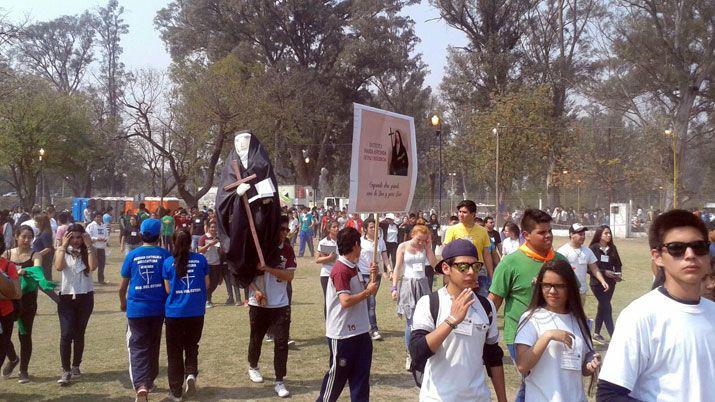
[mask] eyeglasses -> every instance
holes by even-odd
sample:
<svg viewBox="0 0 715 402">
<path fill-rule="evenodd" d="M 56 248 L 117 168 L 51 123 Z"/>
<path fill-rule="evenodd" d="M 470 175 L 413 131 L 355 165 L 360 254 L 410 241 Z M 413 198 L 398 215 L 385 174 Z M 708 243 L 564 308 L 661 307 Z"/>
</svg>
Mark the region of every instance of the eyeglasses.
<svg viewBox="0 0 715 402">
<path fill-rule="evenodd" d="M 691 248 L 696 255 L 701 256 L 705 255 L 709 253 L 709 242 L 702 240 L 696 241 L 687 243 L 681 242 L 673 242 L 661 245 L 660 248 L 661 249 L 665 248 L 670 255 L 677 258 L 682 257 L 686 253 L 687 248 Z"/>
<path fill-rule="evenodd" d="M 479 271 L 483 265 L 483 263 L 481 262 L 476 262 L 472 263 L 455 263 L 449 266 L 452 268 L 454 268 L 457 270 L 461 273 L 465 273 L 466 272 L 471 268 L 475 273 Z"/>
<path fill-rule="evenodd" d="M 567 287 L 569 285 L 565 284 L 555 284 L 544 282 L 542 282 L 538 284 L 541 287 L 542 291 L 548 292 L 552 289 L 554 289 L 558 292 L 564 291 Z"/>
</svg>

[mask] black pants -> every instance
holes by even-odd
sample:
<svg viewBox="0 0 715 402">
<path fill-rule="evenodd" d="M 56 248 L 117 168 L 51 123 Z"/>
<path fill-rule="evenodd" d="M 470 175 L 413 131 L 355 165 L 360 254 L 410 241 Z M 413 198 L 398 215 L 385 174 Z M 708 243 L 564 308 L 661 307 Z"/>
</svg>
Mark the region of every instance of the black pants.
<svg viewBox="0 0 715 402">
<path fill-rule="evenodd" d="M 64 371 L 70 371 L 71 367 L 79 367 L 82 360 L 84 345 L 85 331 L 94 306 L 93 291 L 85 294 L 71 295 L 60 295 L 58 303 L 58 314 L 59 318 L 61 335 L 60 340 L 60 355 L 62 367 Z M 72 356 L 72 349 L 74 349 L 74 355 Z M 71 356 L 72 358 L 72 364 L 70 365 Z"/>
<path fill-rule="evenodd" d="M 212 303 L 212 295 L 215 290 L 220 284 L 222 280 L 223 274 L 221 265 L 209 265 L 209 286 L 207 290 L 207 301 Z"/>
<path fill-rule="evenodd" d="M 390 259 L 393 268 L 393 270 L 396 264 L 396 253 L 399 243 L 395 242 L 387 242 L 385 243 L 386 247 L 386 250 Z"/>
<path fill-rule="evenodd" d="M 274 368 L 276 381 L 282 381 L 287 372 L 288 345 L 291 310 L 290 306 L 275 308 L 269 308 L 250 306 L 249 316 L 250 318 L 250 337 L 248 351 L 248 361 L 250 366 L 254 368 L 258 367 L 258 362 L 260 357 L 263 338 L 270 328 L 274 341 Z"/>
<path fill-rule="evenodd" d="M 321 276 L 320 278 L 322 290 L 323 292 L 324 301 L 323 306 L 324 314 L 324 318 L 326 318 L 326 299 L 325 301 L 326 296 L 327 288 L 330 277 L 328 276 Z"/>
<path fill-rule="evenodd" d="M 32 353 L 32 339 L 31 337 L 33 325 L 37 310 L 37 301 L 38 291 L 33 291 L 22 295 L 20 302 L 20 310 L 18 316 L 18 336 L 20 344 L 20 372 L 27 373 L 29 363 Z M 9 360 L 14 361 L 18 359 L 14 346 L 10 339 L 7 355 Z M 20 324 L 24 329 L 25 334 L 20 334 Z"/>
<path fill-rule="evenodd" d="M 159 358 L 162 328 L 164 320 L 163 316 L 152 316 L 146 317 L 127 318 L 128 324 L 126 337 L 129 354 L 129 369 L 130 377 L 135 391 L 143 386 L 148 389 L 152 387 L 159 371 Z"/>
<path fill-rule="evenodd" d="M 0 327 L 2 328 L 2 332 L 0 335 L 0 366 L 2 366 L 4 362 L 5 358 L 10 347 L 10 342 L 13 330 L 14 320 L 14 312 L 4 316 L 0 316 Z"/>
<path fill-rule="evenodd" d="M 598 281 L 591 278 L 590 286 L 592 291 L 598 302 L 597 312 L 595 322 L 594 333 L 599 334 L 604 323 L 609 334 L 612 335 L 614 330 L 614 326 L 611 301 L 616 287 L 616 282 L 607 278 L 606 280 L 609 285 L 609 291 L 604 291 L 602 286 Z"/>
<path fill-rule="evenodd" d="M 350 388 L 350 401 L 355 402 L 369 401 L 369 380 L 373 349 L 372 342 L 368 333 L 364 333 L 353 337 L 342 339 L 335 339 L 327 338 L 330 351 L 330 367 L 323 380 L 319 397 L 316 401 L 330 402 L 337 401 L 347 381 Z"/>
<path fill-rule="evenodd" d="M 97 254 L 97 283 L 104 283 L 105 281 L 104 275 L 104 271 L 106 263 L 106 250 L 97 248 L 96 250 Z"/>
<path fill-rule="evenodd" d="M 180 396 L 182 393 L 182 388 L 185 376 L 191 375 L 198 376 L 198 351 L 204 323 L 204 316 L 176 318 L 165 317 L 166 331 L 166 344 L 168 364 L 168 371 L 167 369 L 169 388 L 174 396 Z"/>
</svg>

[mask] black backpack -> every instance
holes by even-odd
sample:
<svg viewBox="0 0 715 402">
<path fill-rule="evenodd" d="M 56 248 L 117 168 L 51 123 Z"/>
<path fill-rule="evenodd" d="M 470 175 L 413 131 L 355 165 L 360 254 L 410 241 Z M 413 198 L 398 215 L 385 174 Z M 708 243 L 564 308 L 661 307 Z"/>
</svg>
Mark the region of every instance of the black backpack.
<svg viewBox="0 0 715 402">
<path fill-rule="evenodd" d="M 421 387 L 426 361 L 418 362 L 412 361 L 410 369 L 417 387 Z M 436 291 L 429 294 L 430 313 L 436 328 L 437 324 L 437 318 L 439 310 L 439 299 L 438 292 Z M 491 305 L 486 297 L 480 295 L 475 292 L 475 294 L 487 315 L 488 319 L 488 324 L 491 325 L 493 321 L 494 310 L 492 310 Z"/>
</svg>

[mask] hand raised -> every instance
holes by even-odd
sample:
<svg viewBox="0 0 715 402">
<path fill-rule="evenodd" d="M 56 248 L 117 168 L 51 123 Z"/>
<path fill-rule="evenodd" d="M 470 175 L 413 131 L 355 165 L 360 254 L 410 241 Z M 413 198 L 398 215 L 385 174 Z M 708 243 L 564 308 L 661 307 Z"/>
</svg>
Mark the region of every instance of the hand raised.
<svg viewBox="0 0 715 402">
<path fill-rule="evenodd" d="M 471 289 L 467 288 L 462 291 L 452 302 L 450 314 L 455 320 L 452 324 L 458 324 L 462 322 L 465 318 L 470 306 L 475 302 L 474 294 Z"/>
</svg>

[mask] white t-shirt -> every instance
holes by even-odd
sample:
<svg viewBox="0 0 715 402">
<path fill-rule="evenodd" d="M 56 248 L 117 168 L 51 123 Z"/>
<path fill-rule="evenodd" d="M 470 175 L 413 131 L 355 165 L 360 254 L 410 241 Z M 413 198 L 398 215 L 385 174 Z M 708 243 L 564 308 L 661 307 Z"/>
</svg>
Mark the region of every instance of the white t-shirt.
<svg viewBox="0 0 715 402">
<path fill-rule="evenodd" d="M 425 366 L 419 401 L 490 401 L 490 392 L 486 382 L 486 374 L 483 362 L 483 348 L 485 343 L 493 344 L 497 342 L 499 336 L 496 318 L 490 325 L 487 315 L 479 301 L 474 301 L 464 321 L 448 335 L 433 356 L 428 359 Z M 430 312 L 429 295 L 424 295 L 417 303 L 413 316 L 413 330 L 423 330 L 431 332 L 435 330 L 435 323 Z M 450 315 L 452 300 L 446 288 L 442 287 L 438 291 L 440 305 L 436 322 L 438 326 Z M 496 311 L 492 302 L 490 301 L 492 312 Z"/>
<path fill-rule="evenodd" d="M 326 337 L 333 339 L 344 339 L 367 333 L 369 329 L 369 323 L 367 303 L 367 298 L 350 307 L 345 308 L 340 304 L 339 295 L 343 293 L 354 295 L 362 292 L 365 288 L 355 264 L 340 255 L 331 272 L 326 291 Z"/>
<path fill-rule="evenodd" d="M 98 224 L 94 221 L 93 221 L 86 226 L 86 231 L 90 236 L 92 240 L 94 247 L 98 249 L 105 249 L 107 245 L 107 241 L 109 236 L 109 232 L 105 224 Z"/>
<path fill-rule="evenodd" d="M 416 253 L 411 253 L 405 246 L 404 253 L 403 262 L 404 272 L 403 277 L 405 278 L 420 279 L 425 278 L 425 267 L 427 264 L 427 257 L 425 251 L 419 251 Z"/>
<path fill-rule="evenodd" d="M 347 222 L 347 218 L 340 216 L 337 220 L 339 225 L 339 229 L 342 229 L 346 227 Z"/>
<path fill-rule="evenodd" d="M 635 300 L 620 313 L 600 374 L 599 379 L 631 390 L 630 396 L 642 401 L 702 401 L 711 400 L 715 394 L 715 303 L 702 297 L 696 306 L 677 302 L 655 289 Z"/>
<path fill-rule="evenodd" d="M 571 314 L 558 314 L 539 307 L 526 323 L 522 324 L 528 315 L 528 311 L 522 315 L 514 343 L 526 345 L 531 347 L 545 331 L 555 329 L 567 331 L 575 335 L 573 347 L 569 348 L 561 342 L 551 341 L 541 357 L 525 379 L 526 395 L 526 402 L 566 402 L 587 401 L 583 386 L 582 365 L 586 355 L 590 350 L 578 325 L 577 319 Z"/>
<path fill-rule="evenodd" d="M 325 254 L 330 254 L 331 252 L 336 255 L 338 254 L 336 241 L 325 237 L 318 243 L 318 252 Z M 329 262 L 321 264 L 320 277 L 329 277 L 332 269 L 334 262 Z"/>
<path fill-rule="evenodd" d="M 398 226 L 393 223 L 387 226 L 386 241 L 386 242 L 393 243 L 397 243 L 398 241 L 398 233 L 399 229 Z"/>
<path fill-rule="evenodd" d="M 506 238 L 502 240 L 502 252 L 503 256 L 506 256 L 513 253 L 517 251 L 520 246 L 519 238 L 515 239 L 511 239 L 510 237 L 506 237 Z"/>
<path fill-rule="evenodd" d="M 74 258 L 70 252 L 66 252 L 65 257 L 65 267 L 61 272 L 61 282 L 59 292 L 64 295 L 73 295 L 89 293 L 93 291 L 92 274 L 85 275 L 84 271 L 86 267 L 81 257 Z"/>
<path fill-rule="evenodd" d="M 58 223 L 57 222 L 54 218 L 50 218 L 50 222 L 51 230 L 53 235 L 53 239 L 58 227 Z"/>
<path fill-rule="evenodd" d="M 256 276 L 253 282 L 266 291 L 264 293 L 267 300 L 266 305 L 262 307 L 269 308 L 276 308 L 285 307 L 290 304 L 287 291 L 287 282 L 282 280 L 266 271 L 263 276 Z M 281 254 L 281 264 L 275 268 L 295 271 L 296 267 L 294 259 L 290 261 Z M 252 306 L 261 307 L 261 306 L 255 298 L 255 291 L 249 288 L 249 300 L 248 304 Z M 283 246 L 278 248 L 283 251 Z"/>
<path fill-rule="evenodd" d="M 370 271 L 370 265 L 373 261 L 373 249 L 374 251 L 373 241 L 368 240 L 365 236 L 361 236 L 361 250 L 360 257 L 358 263 L 358 267 L 361 274 L 365 275 L 369 275 Z M 386 246 L 384 240 L 381 238 L 379 238 L 378 243 L 378 267 L 379 265 L 379 261 L 381 261 L 381 253 L 386 250 Z"/>
<path fill-rule="evenodd" d="M 582 245 L 580 248 L 576 249 L 571 246 L 570 243 L 566 243 L 556 251 L 566 257 L 574 270 L 580 285 L 580 293 L 583 294 L 587 293 L 588 289 L 588 285 L 586 280 L 586 276 L 588 271 L 588 264 L 597 262 L 597 259 L 593 252 L 587 247 Z"/>
</svg>

